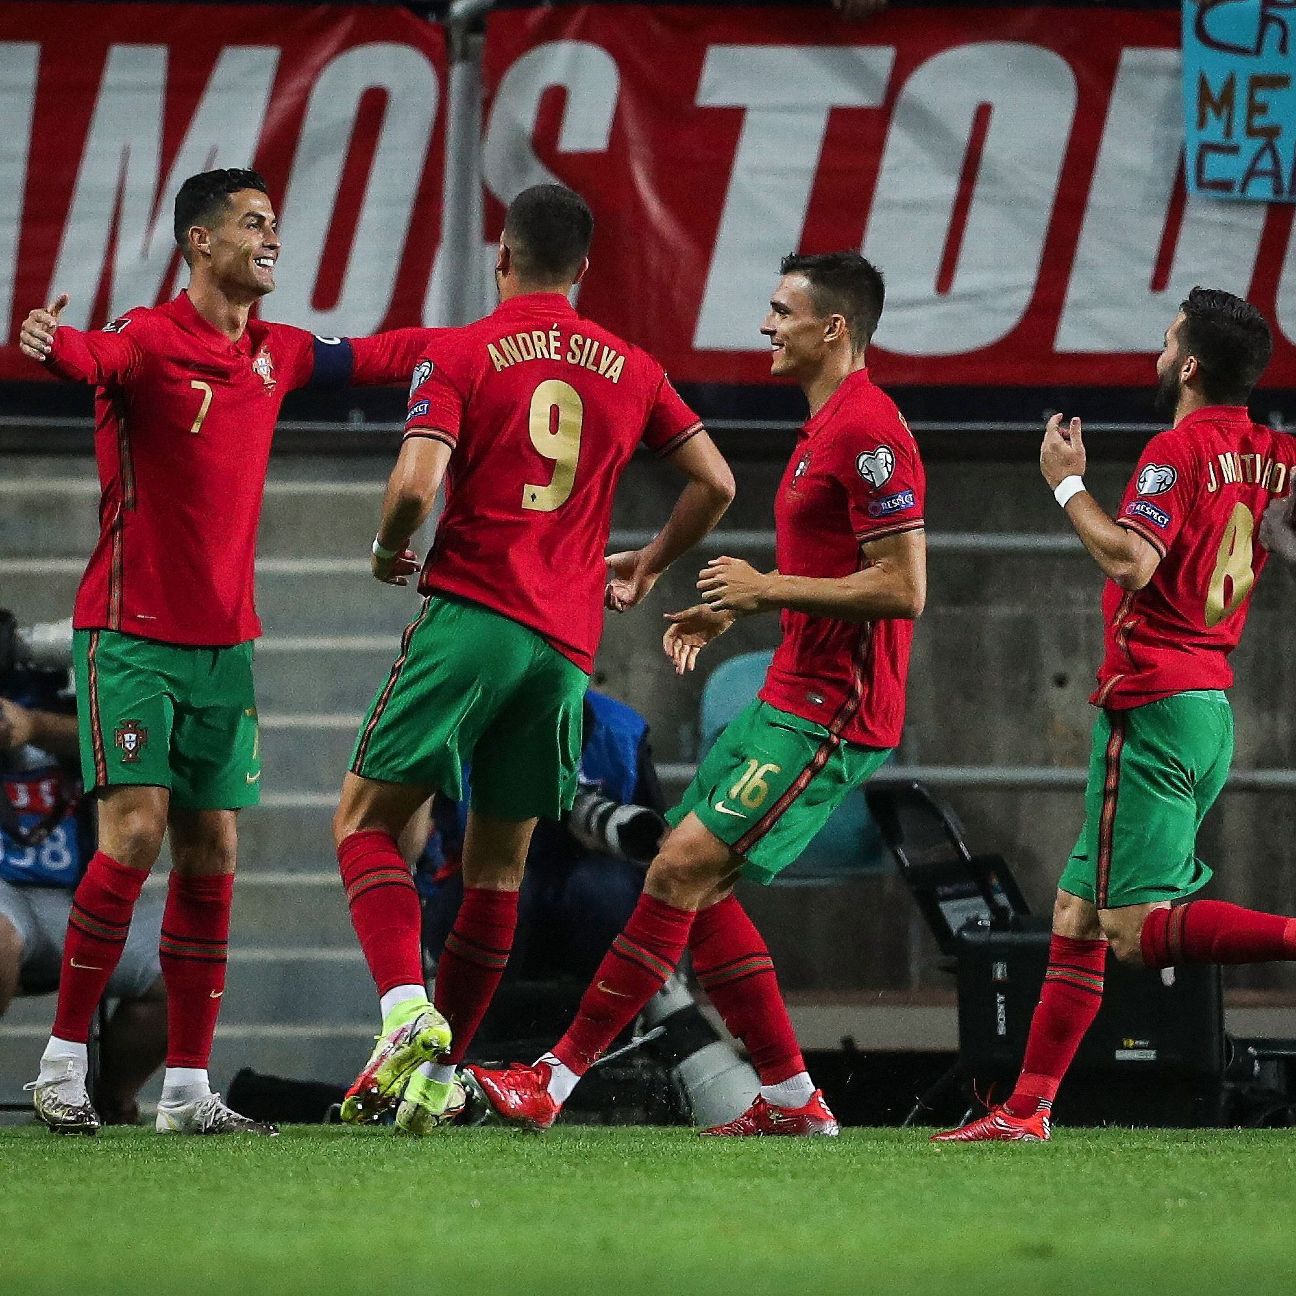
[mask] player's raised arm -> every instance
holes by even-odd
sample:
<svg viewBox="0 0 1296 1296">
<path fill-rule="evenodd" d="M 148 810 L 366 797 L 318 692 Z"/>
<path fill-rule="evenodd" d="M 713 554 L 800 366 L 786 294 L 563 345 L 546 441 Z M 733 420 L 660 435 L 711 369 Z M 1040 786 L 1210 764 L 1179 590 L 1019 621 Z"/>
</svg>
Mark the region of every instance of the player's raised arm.
<svg viewBox="0 0 1296 1296">
<path fill-rule="evenodd" d="M 736 493 L 732 471 L 709 436 L 697 428 L 668 455 L 669 462 L 689 479 L 680 494 L 665 525 L 643 549 L 608 556 L 610 578 L 607 589 L 607 607 L 624 612 L 642 600 L 671 563 L 705 538 L 720 520 Z"/>
<path fill-rule="evenodd" d="M 88 333 L 60 323 L 60 317 L 70 300 L 68 294 L 60 294 L 49 305 L 30 311 L 20 329 L 19 348 L 26 357 L 44 365 L 61 378 L 100 385 L 110 385 L 128 377 L 137 365 L 141 354 L 132 337 L 125 332 L 132 321 L 130 314 L 115 320 L 102 332 Z"/>
<path fill-rule="evenodd" d="M 1171 515 L 1158 505 L 1146 504 L 1142 518 L 1133 510 L 1138 507 L 1127 502 L 1119 522 L 1111 518 L 1085 488 L 1082 479 L 1086 464 L 1081 421 L 1072 417 L 1064 433 L 1061 414 L 1054 414 L 1047 423 L 1040 453 L 1041 472 L 1084 545 L 1105 575 L 1125 590 L 1136 591 L 1145 587 L 1155 572 L 1170 536 L 1159 536 L 1154 545 L 1145 529 L 1150 524 L 1163 530 L 1172 524 Z M 1147 464 L 1170 474 L 1167 486 L 1148 482 L 1159 487 L 1153 494 L 1161 494 L 1174 488 L 1178 478 L 1173 470 L 1162 466 Z M 1136 477 L 1136 489 L 1143 477 L 1142 471 Z"/>
</svg>

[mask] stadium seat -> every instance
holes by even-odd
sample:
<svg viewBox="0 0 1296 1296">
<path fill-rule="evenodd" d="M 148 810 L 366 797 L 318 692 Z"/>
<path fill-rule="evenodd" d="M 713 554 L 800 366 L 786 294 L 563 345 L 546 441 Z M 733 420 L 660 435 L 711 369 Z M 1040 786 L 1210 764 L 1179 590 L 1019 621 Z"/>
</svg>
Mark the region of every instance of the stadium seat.
<svg viewBox="0 0 1296 1296">
<path fill-rule="evenodd" d="M 850 794 L 799 858 L 779 875 L 776 885 L 816 885 L 841 881 L 849 877 L 882 872 L 888 862 L 883 841 L 860 790 Z M 740 654 L 719 665 L 704 684 L 699 711 L 699 759 L 709 750 L 723 728 L 757 695 L 773 654 L 768 650 Z"/>
<path fill-rule="evenodd" d="M 1030 918 L 1029 907 L 1004 858 L 995 854 L 973 855 L 964 839 L 962 827 L 953 809 L 919 782 L 870 785 L 864 793 L 868 808 L 893 859 L 943 954 L 951 958 L 956 954 L 958 931 L 969 922 L 1009 922 Z"/>
</svg>

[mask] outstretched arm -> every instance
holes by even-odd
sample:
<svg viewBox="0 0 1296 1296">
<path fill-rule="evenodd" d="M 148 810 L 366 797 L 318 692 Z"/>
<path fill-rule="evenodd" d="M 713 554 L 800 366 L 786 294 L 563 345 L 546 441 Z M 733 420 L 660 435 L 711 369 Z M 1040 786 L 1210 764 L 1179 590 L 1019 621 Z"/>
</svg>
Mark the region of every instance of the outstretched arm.
<svg viewBox="0 0 1296 1296">
<path fill-rule="evenodd" d="M 610 555 L 607 561 L 610 572 L 606 601 L 610 608 L 622 612 L 638 603 L 673 562 L 708 535 L 726 511 L 735 494 L 735 485 L 730 467 L 706 432 L 697 431 L 668 457 L 669 462 L 689 479 L 680 494 L 666 523 L 654 538 L 640 550 Z"/>
<path fill-rule="evenodd" d="M 115 321 L 111 331 L 88 333 L 60 324 L 60 317 L 70 300 L 68 294 L 60 294 L 50 305 L 30 311 L 20 329 L 19 346 L 23 354 L 63 378 L 102 386 L 119 382 L 129 376 L 139 362 L 141 352 L 126 331 L 131 322 L 130 315 Z"/>
<path fill-rule="evenodd" d="M 1072 417 L 1065 432 L 1061 428 L 1062 414 L 1055 414 L 1048 420 L 1040 455 L 1041 473 L 1055 494 L 1064 481 L 1074 478 L 1063 506 L 1080 539 L 1103 573 L 1123 589 L 1134 591 L 1144 588 L 1152 578 L 1161 557 L 1153 545 L 1133 530 L 1114 521 L 1083 486 L 1081 479 L 1087 463 L 1080 420 Z"/>
</svg>

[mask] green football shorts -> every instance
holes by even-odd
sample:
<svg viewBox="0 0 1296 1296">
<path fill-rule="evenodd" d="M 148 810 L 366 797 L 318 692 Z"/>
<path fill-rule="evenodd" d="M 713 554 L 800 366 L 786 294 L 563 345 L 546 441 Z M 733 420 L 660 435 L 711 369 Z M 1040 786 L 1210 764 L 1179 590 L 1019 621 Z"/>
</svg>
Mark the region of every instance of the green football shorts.
<svg viewBox="0 0 1296 1296">
<path fill-rule="evenodd" d="M 172 805 L 190 809 L 237 809 L 259 802 L 261 770 L 259 731 L 252 673 L 253 643 L 213 648 L 175 645 L 107 630 L 75 630 L 74 655 L 83 779 L 87 788 L 150 784 L 170 789 Z"/>
<path fill-rule="evenodd" d="M 823 726 L 755 700 L 731 721 L 705 756 L 680 803 L 666 814 L 667 822 L 676 827 L 689 813 L 695 814 L 711 832 L 746 861 L 743 876 L 767 885 L 803 852 L 847 794 L 871 776 L 886 760 L 891 750 L 864 747 L 841 740 Z"/>
<path fill-rule="evenodd" d="M 488 816 L 515 821 L 540 816 L 556 819 L 570 807 L 576 790 L 581 748 L 583 701 L 590 677 L 532 630 L 479 604 L 434 594 L 404 633 L 400 653 L 368 712 L 352 754 L 351 772 L 369 779 L 435 788 L 456 801 L 463 796 L 465 767 L 471 766 L 471 807 Z"/>
<path fill-rule="evenodd" d="M 1196 837 L 1202 821 L 1226 782 L 1233 751 L 1233 716 L 1225 694 L 1217 689 L 1184 692 L 1126 711 L 1100 711 L 1094 725 L 1092 750 L 1085 799 L 1085 824 L 1060 881 L 1060 889 L 1105 909 L 1178 899 L 1197 892 L 1213 873 L 1195 854 Z"/>
</svg>

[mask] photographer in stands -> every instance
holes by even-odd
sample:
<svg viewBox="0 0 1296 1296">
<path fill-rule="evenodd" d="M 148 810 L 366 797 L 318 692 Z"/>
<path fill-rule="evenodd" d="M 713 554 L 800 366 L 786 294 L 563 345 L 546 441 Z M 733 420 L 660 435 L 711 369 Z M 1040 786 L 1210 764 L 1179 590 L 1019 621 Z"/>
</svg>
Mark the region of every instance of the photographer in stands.
<svg viewBox="0 0 1296 1296">
<path fill-rule="evenodd" d="M 82 798 L 77 768 L 78 742 L 75 703 L 70 684 L 71 621 L 20 629 L 12 614 L 0 609 L 0 1017 L 16 995 L 48 994 L 57 988 L 72 894 L 94 847 L 93 817 Z M 138 1091 L 164 1058 L 166 1041 L 165 998 L 157 952 L 161 905 L 145 902 L 136 913 L 122 959 L 106 993 L 119 1001 L 101 1039 L 98 1108 L 106 1123 L 136 1123 Z"/>
</svg>

